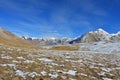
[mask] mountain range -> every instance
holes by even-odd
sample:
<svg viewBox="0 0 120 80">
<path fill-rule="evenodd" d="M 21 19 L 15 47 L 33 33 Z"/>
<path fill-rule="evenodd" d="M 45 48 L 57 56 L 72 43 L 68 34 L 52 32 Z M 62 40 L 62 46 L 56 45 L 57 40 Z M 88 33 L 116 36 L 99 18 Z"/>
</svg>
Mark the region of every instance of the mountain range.
<svg viewBox="0 0 120 80">
<path fill-rule="evenodd" d="M 102 29 L 98 29 L 95 31 L 91 31 L 81 36 L 76 38 L 76 39 L 71 40 L 69 43 L 71 44 L 76 43 L 84 43 L 97 42 L 103 41 L 106 42 L 120 42 L 120 32 L 118 32 L 114 34 L 110 34 Z"/>
<path fill-rule="evenodd" d="M 34 39 L 30 37 L 26 38 L 28 37 L 22 36 L 22 38 L 19 37 L 12 33 L 8 31 L 3 28 L 0 27 L 0 43 L 1 45 L 5 44 L 6 45 L 21 46 L 28 46 L 37 45 L 35 44 L 40 45 L 54 45 L 63 44 L 61 45 L 65 44 L 63 45 L 68 44 L 80 43 L 84 43 L 99 42 L 101 41 L 106 42 L 120 42 L 120 31 L 114 34 L 110 34 L 104 30 L 102 29 L 97 29 L 96 31 L 92 31 L 88 32 L 85 34 L 81 35 L 81 36 L 74 39 L 68 38 L 38 38 Z"/>
<path fill-rule="evenodd" d="M 29 37 L 28 38 L 23 36 L 22 35 L 22 39 L 28 40 L 28 41 L 32 43 L 40 46 L 52 45 L 56 45 L 63 44 L 61 45 L 68 43 L 68 41 L 72 40 L 69 38 L 36 38 L 36 39 Z"/>
</svg>

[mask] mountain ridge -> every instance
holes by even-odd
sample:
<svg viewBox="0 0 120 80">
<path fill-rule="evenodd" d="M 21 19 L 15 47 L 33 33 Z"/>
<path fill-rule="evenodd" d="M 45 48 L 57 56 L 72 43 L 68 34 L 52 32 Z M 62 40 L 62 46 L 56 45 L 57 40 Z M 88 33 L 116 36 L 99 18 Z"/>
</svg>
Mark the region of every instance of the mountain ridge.
<svg viewBox="0 0 120 80">
<path fill-rule="evenodd" d="M 30 47 L 35 46 L 29 42 L 29 41 L 21 39 L 21 38 L 14 34 L 10 32 L 2 27 L 0 27 L 0 45 L 9 46 L 21 47 L 25 48 L 23 47 L 28 47 L 32 46 Z"/>
<path fill-rule="evenodd" d="M 54 37 L 50 38 L 35 38 L 34 40 L 34 38 L 22 36 L 22 38 L 19 37 L 12 33 L 1 27 L 0 28 L 0 43 L 3 44 L 1 43 L 7 44 L 7 43 L 9 44 L 16 45 L 15 42 L 20 45 L 27 44 L 25 45 L 31 44 L 29 45 L 33 44 L 46 45 L 55 45 L 62 44 L 71 43 L 69 44 L 78 43 L 84 43 L 97 42 L 101 41 L 110 42 L 120 42 L 120 31 L 118 31 L 118 32 L 114 34 L 110 34 L 101 28 L 97 29 L 98 30 L 88 32 L 78 37 L 73 39 L 67 38 L 52 38 Z"/>
<path fill-rule="evenodd" d="M 102 41 L 115 42 L 119 42 L 120 40 L 120 31 L 119 31 L 113 35 L 114 34 L 110 34 L 104 30 L 100 28 L 95 31 L 92 31 L 88 32 L 85 34 L 84 34 L 81 36 L 77 38 L 72 40 L 69 42 L 70 44 L 77 43 L 84 43 L 97 42 Z"/>
</svg>

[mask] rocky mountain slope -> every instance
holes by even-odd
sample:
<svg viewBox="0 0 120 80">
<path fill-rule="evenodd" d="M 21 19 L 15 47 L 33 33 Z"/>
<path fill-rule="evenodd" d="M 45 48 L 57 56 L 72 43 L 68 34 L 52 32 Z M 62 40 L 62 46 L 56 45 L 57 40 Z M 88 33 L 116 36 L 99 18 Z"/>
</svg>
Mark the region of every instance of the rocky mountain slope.
<svg viewBox="0 0 120 80">
<path fill-rule="evenodd" d="M 120 40 L 120 32 L 119 32 L 115 34 L 110 34 L 102 29 L 97 29 L 99 30 L 89 32 L 83 35 L 82 36 L 72 40 L 73 41 L 68 42 L 72 44 L 73 43 L 81 43 L 79 42 L 84 43 L 97 42 L 101 41 L 108 42 L 119 42 Z"/>
<path fill-rule="evenodd" d="M 67 43 L 68 41 L 69 40 L 71 39 L 67 38 L 38 38 L 34 39 L 30 37 L 26 37 L 22 36 L 22 38 L 29 41 L 34 44 L 36 44 L 40 46 L 51 45 L 60 45 L 61 44 L 62 45 Z"/>
</svg>

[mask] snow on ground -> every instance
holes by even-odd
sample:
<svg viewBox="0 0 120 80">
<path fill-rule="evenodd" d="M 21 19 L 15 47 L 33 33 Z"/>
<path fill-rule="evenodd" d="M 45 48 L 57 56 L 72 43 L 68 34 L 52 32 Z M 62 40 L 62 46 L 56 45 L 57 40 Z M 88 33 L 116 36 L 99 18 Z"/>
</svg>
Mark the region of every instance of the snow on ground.
<svg viewBox="0 0 120 80">
<path fill-rule="evenodd" d="M 7 66 L 11 68 L 12 69 L 16 70 L 16 65 L 14 64 L 0 64 L 0 66 L 6 67 Z"/>
<path fill-rule="evenodd" d="M 75 80 L 77 79 L 69 78 L 69 80 Z"/>
<path fill-rule="evenodd" d="M 16 75 L 20 76 L 25 79 L 26 79 L 26 76 L 32 77 L 33 78 L 38 75 L 40 76 L 40 74 L 38 74 L 35 72 L 25 72 L 21 70 L 16 70 Z"/>
<path fill-rule="evenodd" d="M 33 63 L 35 61 L 30 60 L 26 60 L 23 62 L 28 63 Z"/>
<path fill-rule="evenodd" d="M 39 80 L 42 78 L 44 80 L 44 78 L 48 78 L 48 80 L 99 80 L 119 80 L 120 72 L 120 53 L 105 53 L 90 51 L 64 51 L 40 50 L 27 50 L 29 51 L 22 52 L 17 54 L 17 52 L 8 54 L 2 53 L 0 55 L 0 70 L 1 72 L 0 77 L 3 78 L 9 77 L 13 76 L 22 78 L 23 80 L 29 78 L 28 80 L 32 79 L 33 78 L 40 78 L 37 80 Z M 6 80 L 11 80 L 9 79 L 3 79 Z M 4 74 L 5 76 L 5 77 L 3 76 Z M 11 57 L 13 58 L 8 58 Z M 93 45 L 92 43 L 91 45 Z M 96 45 L 95 43 L 94 45 Z M 7 59 L 6 57 L 7 55 Z"/>
<path fill-rule="evenodd" d="M 48 74 L 52 79 L 54 79 L 58 77 L 58 74 L 50 74 L 52 73 Z"/>
<path fill-rule="evenodd" d="M 12 57 L 11 56 L 7 56 L 3 54 L 2 53 L 1 58 L 6 59 L 12 59 Z"/>
<path fill-rule="evenodd" d="M 70 70 L 66 73 L 74 76 L 75 76 L 75 74 L 77 71 Z"/>
<path fill-rule="evenodd" d="M 23 71 L 19 70 L 17 70 L 16 73 L 16 75 L 23 77 L 25 80 L 25 77 L 28 73 L 29 72 L 25 73 Z"/>
<path fill-rule="evenodd" d="M 119 53 L 120 51 L 120 43 L 110 43 L 100 42 L 96 42 L 91 44 L 86 43 L 84 44 L 80 44 L 80 50 L 86 50 L 90 51 L 88 50 L 93 51 L 102 52 L 106 52 L 110 53 L 115 52 Z"/>
<path fill-rule="evenodd" d="M 17 57 L 19 59 L 26 59 L 24 58 L 21 56 Z"/>
<path fill-rule="evenodd" d="M 86 74 L 82 73 L 80 73 L 80 75 L 87 76 Z"/>
<path fill-rule="evenodd" d="M 30 73 L 27 75 L 33 78 L 38 75 L 36 72 L 31 72 L 33 73 Z"/>
<path fill-rule="evenodd" d="M 16 60 L 12 60 L 12 62 L 17 63 L 18 63 L 20 62 Z"/>
<path fill-rule="evenodd" d="M 37 59 L 40 60 L 44 62 L 53 62 L 53 60 L 46 58 L 41 58 Z"/>
<path fill-rule="evenodd" d="M 103 80 L 112 80 L 114 79 L 107 78 L 103 78 Z"/>
<path fill-rule="evenodd" d="M 47 75 L 47 72 L 46 71 L 42 71 L 41 73 L 43 76 Z"/>
<path fill-rule="evenodd" d="M 61 70 L 57 70 L 57 72 L 62 72 L 64 74 L 68 74 L 74 76 L 75 76 L 77 71 L 71 70 L 65 71 Z"/>
</svg>

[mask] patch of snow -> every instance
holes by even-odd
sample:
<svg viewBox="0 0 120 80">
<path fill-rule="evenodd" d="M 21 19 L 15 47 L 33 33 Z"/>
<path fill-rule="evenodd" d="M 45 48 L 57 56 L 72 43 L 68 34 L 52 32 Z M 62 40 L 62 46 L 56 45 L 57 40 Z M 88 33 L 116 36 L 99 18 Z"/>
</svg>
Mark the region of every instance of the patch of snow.
<svg viewBox="0 0 120 80">
<path fill-rule="evenodd" d="M 103 75 L 104 77 L 105 73 L 106 72 L 102 72 L 97 74 L 102 75 Z"/>
<path fill-rule="evenodd" d="M 50 77 L 54 79 L 58 77 L 58 74 L 48 74 Z"/>
<path fill-rule="evenodd" d="M 28 54 L 27 57 L 34 58 L 32 54 Z"/>
<path fill-rule="evenodd" d="M 69 80 L 75 80 L 77 79 L 69 78 Z"/>
<path fill-rule="evenodd" d="M 87 74 L 81 73 L 80 74 L 80 75 L 85 76 L 87 76 Z"/>
<path fill-rule="evenodd" d="M 82 62 L 84 60 L 80 59 L 82 60 L 78 60 L 78 62 Z"/>
<path fill-rule="evenodd" d="M 6 56 L 2 55 L 1 58 L 6 59 L 12 59 L 12 57 L 10 56 Z"/>
<path fill-rule="evenodd" d="M 108 72 L 112 71 L 112 69 L 108 68 L 101 68 L 102 70 Z"/>
<path fill-rule="evenodd" d="M 27 75 L 33 78 L 38 75 L 36 72 L 31 72 L 33 73 L 30 73 Z"/>
<path fill-rule="evenodd" d="M 23 71 L 19 70 L 17 70 L 16 73 L 16 75 L 20 76 L 25 79 L 25 76 L 30 73 L 28 72 L 24 73 Z"/>
<path fill-rule="evenodd" d="M 6 67 L 7 66 L 8 66 L 13 69 L 16 70 L 16 65 L 14 64 L 0 64 L 0 66 Z"/>
<path fill-rule="evenodd" d="M 47 75 L 47 72 L 46 71 L 42 71 L 41 73 L 43 76 Z"/>
<path fill-rule="evenodd" d="M 64 72 L 61 70 L 57 70 L 57 72 Z"/>
<path fill-rule="evenodd" d="M 68 58 L 68 59 L 72 57 L 68 56 L 64 57 L 67 58 Z"/>
<path fill-rule="evenodd" d="M 28 63 L 33 63 L 35 61 L 30 60 L 26 60 L 23 62 Z"/>
<path fill-rule="evenodd" d="M 75 75 L 77 71 L 70 70 L 66 73 L 74 76 L 75 76 Z"/>
<path fill-rule="evenodd" d="M 46 58 L 40 58 L 39 60 L 46 62 L 53 62 L 53 60 Z"/>
<path fill-rule="evenodd" d="M 67 74 L 75 76 L 77 71 L 71 70 L 65 71 L 67 70 L 61 71 L 63 70 L 57 70 L 57 72 L 62 72 L 63 74 Z"/>
<path fill-rule="evenodd" d="M 62 64 L 58 66 L 64 67 L 66 65 Z"/>
<path fill-rule="evenodd" d="M 19 63 L 18 61 L 14 60 L 12 60 L 12 62 Z"/>
<path fill-rule="evenodd" d="M 100 28 L 95 32 L 102 33 L 104 35 L 109 34 L 109 33 L 105 31 L 101 28 Z"/>
<path fill-rule="evenodd" d="M 92 44 L 86 44 L 88 43 L 84 44 L 83 43 L 80 47 L 80 50 L 89 49 L 87 50 L 93 51 L 107 53 L 105 52 L 109 53 L 116 52 L 120 52 L 120 43 L 110 43 L 100 42 L 96 42 Z"/>
<path fill-rule="evenodd" d="M 106 66 L 104 64 L 99 63 L 96 65 L 102 66 Z"/>
<path fill-rule="evenodd" d="M 51 65 L 55 66 L 59 66 L 59 65 L 55 63 L 51 63 Z"/>
<path fill-rule="evenodd" d="M 16 58 L 21 59 L 26 59 L 21 56 Z"/>
<path fill-rule="evenodd" d="M 114 79 L 107 78 L 103 78 L 103 80 L 112 80 Z"/>
<path fill-rule="evenodd" d="M 16 70 L 16 75 L 17 75 L 25 79 L 26 79 L 26 75 L 27 75 L 33 78 L 38 75 L 40 75 L 35 72 L 24 72 L 21 70 Z"/>
<path fill-rule="evenodd" d="M 71 60 L 65 59 L 66 62 L 78 62 L 78 60 Z"/>
</svg>

